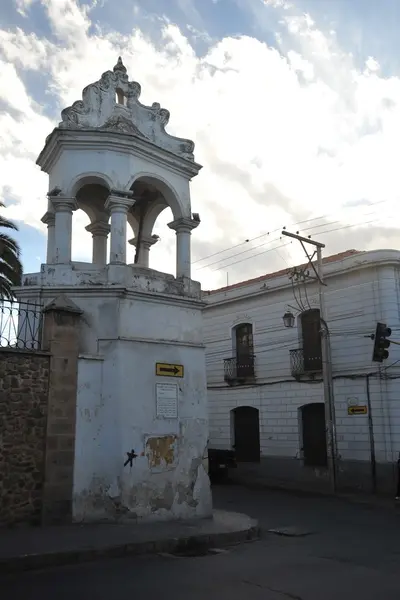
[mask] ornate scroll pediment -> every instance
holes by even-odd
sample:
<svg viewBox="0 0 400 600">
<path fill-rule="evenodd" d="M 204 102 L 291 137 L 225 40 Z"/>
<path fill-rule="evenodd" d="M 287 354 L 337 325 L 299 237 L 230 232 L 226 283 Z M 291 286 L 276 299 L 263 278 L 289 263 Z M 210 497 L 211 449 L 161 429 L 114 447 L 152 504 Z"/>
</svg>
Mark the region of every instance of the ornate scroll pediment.
<svg viewBox="0 0 400 600">
<path fill-rule="evenodd" d="M 113 71 L 108 71 L 103 74 L 100 80 L 87 86 L 82 93 L 82 100 L 74 102 L 73 105 L 63 110 L 61 114 L 62 120 L 59 125 L 60 128 L 69 129 L 99 129 L 133 135 L 145 139 L 162 148 L 182 157 L 193 161 L 194 143 L 190 140 L 176 137 L 169 134 L 165 131 L 165 127 L 168 123 L 170 115 L 166 109 L 162 109 L 158 103 L 153 103 L 152 107 L 143 105 L 139 101 L 141 87 L 139 83 L 129 81 L 127 71 L 120 57 Z"/>
</svg>

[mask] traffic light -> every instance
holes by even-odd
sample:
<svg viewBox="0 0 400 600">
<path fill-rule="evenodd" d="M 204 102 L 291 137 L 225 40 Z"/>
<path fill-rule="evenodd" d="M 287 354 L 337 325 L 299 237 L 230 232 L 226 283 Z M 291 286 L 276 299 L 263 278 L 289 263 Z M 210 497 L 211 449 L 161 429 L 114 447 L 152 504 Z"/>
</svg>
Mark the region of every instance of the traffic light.
<svg viewBox="0 0 400 600">
<path fill-rule="evenodd" d="M 374 342 L 373 355 L 372 360 L 376 362 L 381 362 L 388 358 L 389 354 L 388 349 L 390 345 L 390 340 L 386 339 L 391 336 L 391 328 L 387 327 L 386 324 L 381 323 L 377 323 L 376 330 L 374 337 Z"/>
</svg>

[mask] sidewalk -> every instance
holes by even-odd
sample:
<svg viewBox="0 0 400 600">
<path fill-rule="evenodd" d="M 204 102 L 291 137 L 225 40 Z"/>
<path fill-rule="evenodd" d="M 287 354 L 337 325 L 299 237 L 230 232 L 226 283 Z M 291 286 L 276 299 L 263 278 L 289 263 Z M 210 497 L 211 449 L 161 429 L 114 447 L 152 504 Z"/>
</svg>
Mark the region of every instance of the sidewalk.
<svg viewBox="0 0 400 600">
<path fill-rule="evenodd" d="M 250 490 L 266 490 L 286 492 L 293 495 L 306 496 L 320 496 L 343 501 L 349 503 L 363 505 L 368 507 L 394 511 L 400 515 L 400 501 L 394 499 L 387 496 L 373 495 L 369 493 L 351 493 L 339 491 L 334 495 L 331 491 L 318 488 L 302 488 L 284 481 L 280 482 L 267 482 L 263 479 L 259 479 L 254 477 L 247 477 L 243 475 L 233 475 L 230 480 L 231 483 L 244 487 Z"/>
<path fill-rule="evenodd" d="M 220 548 L 246 541 L 258 539 L 259 533 L 258 522 L 245 515 L 231 512 L 214 510 L 213 518 L 188 521 L 160 522 L 148 524 L 91 524 L 36 528 L 0 529 L 0 573 L 8 573 L 16 571 L 58 566 L 105 558 L 154 553 L 175 553 L 197 548 L 203 550 L 210 548 Z"/>
</svg>

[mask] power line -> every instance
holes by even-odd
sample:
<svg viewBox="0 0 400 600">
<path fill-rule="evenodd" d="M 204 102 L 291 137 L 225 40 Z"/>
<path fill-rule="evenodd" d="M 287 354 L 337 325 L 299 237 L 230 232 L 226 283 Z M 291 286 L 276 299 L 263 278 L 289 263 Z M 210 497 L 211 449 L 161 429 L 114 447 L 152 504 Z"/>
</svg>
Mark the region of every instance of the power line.
<svg viewBox="0 0 400 600">
<path fill-rule="evenodd" d="M 282 349 L 288 348 L 293 350 L 293 345 L 296 345 L 296 339 L 289 339 L 286 333 L 279 327 L 268 329 L 257 329 L 258 334 L 272 334 L 282 332 L 282 338 L 259 343 L 254 342 L 253 352 L 255 356 L 271 350 Z M 370 333 L 372 326 L 371 328 L 359 329 L 339 329 L 330 331 L 330 337 L 354 337 L 363 338 Z M 215 363 L 220 360 L 222 356 L 230 353 L 231 349 L 229 347 L 216 350 L 206 351 L 206 361 L 208 365 Z M 209 340 L 206 347 L 210 348 L 212 344 L 231 343 L 231 337 Z M 384 368 L 388 368 L 400 362 L 400 358 L 392 364 Z M 400 326 L 394 326 L 392 330 L 400 330 Z M 215 360 L 209 360 L 210 358 Z"/>
<path fill-rule="evenodd" d="M 218 251 L 214 253 L 202 258 L 192 262 L 192 266 L 193 265 L 204 260 L 206 260 L 215 256 L 234 249 L 243 245 L 257 238 L 253 238 L 251 239 L 247 239 L 243 242 L 241 242 L 228 248 L 224 250 Z M 262 236 L 267 235 L 270 233 L 263 234 L 263 235 L 259 237 L 264 237 Z"/>
<path fill-rule="evenodd" d="M 272 240 L 259 244 L 241 252 L 229 256 L 197 268 L 197 270 L 205 269 L 235 257 L 252 251 L 260 247 L 262 247 L 282 238 L 277 237 Z M 372 219 L 351 224 L 343 225 L 339 227 L 318 232 L 318 235 L 322 235 L 354 227 L 361 227 L 365 225 L 371 224 L 380 220 L 380 219 Z M 321 227 L 325 227 L 336 223 L 340 223 L 340 221 L 332 221 L 313 227 L 304 229 L 304 234 L 314 229 Z M 362 215 L 364 216 L 369 216 L 377 213 L 376 211 Z M 214 254 L 214 256 L 224 252 L 222 251 Z M 230 265 L 229 264 L 219 267 L 224 268 Z M 258 254 L 247 257 L 251 258 L 258 255 Z M 243 245 L 242 243 L 234 247 L 237 247 Z M 271 234 L 276 233 L 273 230 Z M 262 235 L 270 235 L 270 233 Z M 221 269 L 213 269 L 217 271 Z M 275 231 L 281 231 L 281 229 Z"/>
<path fill-rule="evenodd" d="M 374 220 L 367 221 L 360 223 L 347 225 L 329 230 L 321 232 L 319 232 L 319 236 L 320 235 L 328 234 L 334 232 L 339 231 L 353 227 L 362 227 L 360 226 L 371 224 L 379 220 L 380 219 L 372 219 Z"/>
<path fill-rule="evenodd" d="M 322 227 L 325 227 L 329 225 L 333 225 L 339 223 L 343 223 L 343 220 L 337 220 L 310 227 L 305 229 L 304 231 L 308 232 L 312 230 L 318 229 Z M 363 213 L 362 216 L 365 217 L 377 214 L 376 210 L 373 211 L 365 213 Z M 343 225 L 346 226 L 348 225 Z"/>
<path fill-rule="evenodd" d="M 286 335 L 284 339 L 278 339 L 271 341 L 259 343 L 254 343 L 253 352 L 255 357 L 271 350 L 297 349 L 293 347 L 299 342 L 294 339 L 288 339 Z M 232 351 L 229 347 L 218 350 L 206 351 L 206 361 L 207 365 L 219 363 L 224 356 L 227 357 Z M 340 337 L 348 335 L 344 332 L 338 332 L 334 334 L 330 333 L 330 337 Z M 230 342 L 228 338 L 223 340 L 216 340 L 211 343 Z M 364 338 L 363 333 L 354 334 L 354 337 Z"/>
<path fill-rule="evenodd" d="M 272 243 L 276 241 L 281 238 L 275 238 L 273 239 L 248 249 L 229 256 L 227 257 L 197 268 L 197 270 L 202 270 L 200 269 L 208 268 L 226 260 L 228 260 L 252 251 L 258 248 Z"/>
<path fill-rule="evenodd" d="M 285 243 L 269 249 L 255 254 L 245 258 L 239 260 L 232 263 L 227 264 L 212 270 L 213 271 L 217 271 L 235 265 L 239 263 L 247 260 L 251 258 L 254 258 L 263 254 L 265 254 L 283 247 L 288 246 L 293 242 L 288 242 L 290 243 Z"/>
<path fill-rule="evenodd" d="M 221 270 L 227 268 L 236 264 L 256 257 L 260 255 L 285 246 L 288 246 L 291 242 L 289 244 L 285 244 L 277 246 L 268 250 L 251 255 L 238 261 L 235 261 L 232 263 L 225 264 L 215 269 L 212 269 L 212 271 L 216 271 Z M 372 219 L 374 220 L 364 221 L 364 222 L 347 225 L 325 231 L 319 232 L 319 235 L 329 234 L 330 233 L 354 227 L 359 227 L 373 223 L 379 219 Z M 234 257 L 251 251 L 268 244 L 283 238 L 276 238 L 264 244 L 258 245 L 248 250 L 244 251 L 207 265 L 199 268 L 209 268 L 209 267 Z"/>
<path fill-rule="evenodd" d="M 318 385 L 323 383 L 322 379 L 317 379 L 301 380 L 295 381 L 293 378 L 280 378 L 275 380 L 251 383 L 241 386 L 241 389 L 258 388 L 270 386 L 281 385 L 287 383 L 292 384 L 294 383 L 302 385 Z M 378 379 L 393 380 L 400 379 L 400 376 L 386 376 L 378 371 L 370 373 L 358 373 L 334 375 L 332 379 L 336 381 L 341 380 L 348 380 L 355 381 L 367 378 L 367 377 L 371 376 Z M 230 389 L 230 385 L 226 385 L 222 384 L 207 384 L 207 389 L 214 390 L 225 390 Z"/>
<path fill-rule="evenodd" d="M 278 232 L 286 228 L 286 226 L 282 226 L 272 231 L 264 233 L 239 243 L 196 260 L 191 263 L 194 264 L 198 263 L 223 253 L 237 248 L 241 246 L 250 242 L 255 241 L 264 237 Z M 325 219 L 334 214 L 336 214 L 331 212 L 325 215 L 304 220 L 303 220 L 290 224 L 291 227 L 304 224 L 309 223 L 323 219 Z M 374 206 L 388 202 L 390 200 L 381 200 L 374 203 L 369 204 L 368 206 Z M 353 206 L 343 210 L 354 210 Z M 326 223 L 315 227 L 325 226 L 329 223 Z M 307 227 L 305 231 L 312 229 Z M 334 222 L 340 222 L 339 220 Z"/>
</svg>

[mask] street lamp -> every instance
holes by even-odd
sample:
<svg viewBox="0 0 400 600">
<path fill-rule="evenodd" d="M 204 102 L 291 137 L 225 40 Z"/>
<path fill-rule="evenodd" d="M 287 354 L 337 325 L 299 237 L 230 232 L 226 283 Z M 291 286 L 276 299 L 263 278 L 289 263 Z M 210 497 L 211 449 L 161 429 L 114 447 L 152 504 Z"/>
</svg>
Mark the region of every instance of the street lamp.
<svg viewBox="0 0 400 600">
<path fill-rule="evenodd" d="M 283 316 L 283 321 L 285 328 L 293 328 L 295 323 L 295 318 L 292 312 L 291 311 L 287 311 Z"/>
</svg>

